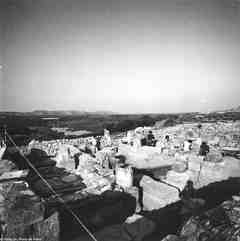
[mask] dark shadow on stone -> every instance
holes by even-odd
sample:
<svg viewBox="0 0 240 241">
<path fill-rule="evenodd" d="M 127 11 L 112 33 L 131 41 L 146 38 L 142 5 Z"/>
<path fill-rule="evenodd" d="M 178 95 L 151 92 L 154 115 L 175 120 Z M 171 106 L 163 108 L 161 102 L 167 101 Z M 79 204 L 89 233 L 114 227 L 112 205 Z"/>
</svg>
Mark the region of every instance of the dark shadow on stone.
<svg viewBox="0 0 240 241">
<path fill-rule="evenodd" d="M 88 199 L 83 202 L 73 202 L 68 204 L 74 212 L 91 231 L 94 232 L 106 226 L 123 223 L 127 217 L 131 216 L 134 212 L 136 207 L 136 202 L 135 198 L 130 195 L 126 193 L 113 191 L 105 191 L 102 195 L 98 196 L 94 196 Z M 80 225 L 64 207 L 59 207 L 60 227 L 60 232 L 61 240 L 72 239 L 76 238 L 81 235 L 84 231 L 80 226 Z"/>
<path fill-rule="evenodd" d="M 156 231 L 152 236 L 157 236 L 160 241 L 164 237 L 169 234 L 177 234 L 184 224 L 186 220 L 184 216 L 180 214 L 180 211 L 182 206 L 181 201 L 172 204 L 158 210 L 148 211 L 143 211 L 141 214 L 146 217 L 155 222 L 157 226 Z M 240 192 L 240 178 L 231 178 L 224 181 L 213 183 L 196 191 L 196 197 L 204 199 L 206 202 L 204 209 L 201 210 L 201 212 L 209 210 L 214 208 L 221 204 L 223 201 L 231 200 L 233 195 L 238 195 Z M 195 214 L 199 215 L 200 213 Z M 147 238 L 144 240 L 148 240 Z"/>
</svg>

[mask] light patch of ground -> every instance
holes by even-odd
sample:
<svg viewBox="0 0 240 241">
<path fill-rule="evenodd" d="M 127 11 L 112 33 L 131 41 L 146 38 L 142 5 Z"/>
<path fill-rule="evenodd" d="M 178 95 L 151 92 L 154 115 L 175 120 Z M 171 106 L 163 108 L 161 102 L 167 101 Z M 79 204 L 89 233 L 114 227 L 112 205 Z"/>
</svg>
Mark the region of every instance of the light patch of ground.
<svg viewBox="0 0 240 241">
<path fill-rule="evenodd" d="M 86 130 L 82 130 L 74 131 L 69 130 L 69 128 L 65 128 L 64 126 L 64 128 L 58 127 L 52 127 L 51 130 L 56 131 L 60 133 L 64 133 L 65 136 L 80 136 L 86 134 L 90 134 L 91 132 Z"/>
</svg>

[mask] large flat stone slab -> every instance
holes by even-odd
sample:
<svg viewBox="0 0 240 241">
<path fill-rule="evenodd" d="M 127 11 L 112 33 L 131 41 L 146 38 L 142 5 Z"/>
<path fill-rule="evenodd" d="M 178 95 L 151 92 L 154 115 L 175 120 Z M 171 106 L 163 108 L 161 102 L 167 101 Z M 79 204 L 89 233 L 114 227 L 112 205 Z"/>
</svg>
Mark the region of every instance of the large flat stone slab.
<svg viewBox="0 0 240 241">
<path fill-rule="evenodd" d="M 141 179 L 140 186 L 142 187 L 143 191 L 143 206 L 144 210 L 148 210 L 148 211 L 161 208 L 166 206 L 179 200 L 179 193 L 177 189 L 160 182 L 156 181 L 151 178 L 147 176 L 143 176 L 142 181 Z"/>
<path fill-rule="evenodd" d="M 157 168 L 171 165 L 175 163 L 176 161 L 174 157 L 171 157 L 162 153 L 161 152 L 158 148 L 154 147 L 149 147 L 145 146 L 143 147 L 135 148 L 131 146 L 121 144 L 120 146 L 119 144 L 119 154 L 124 155 L 126 158 L 126 163 L 127 163 L 134 167 L 138 169 L 153 169 Z"/>
</svg>

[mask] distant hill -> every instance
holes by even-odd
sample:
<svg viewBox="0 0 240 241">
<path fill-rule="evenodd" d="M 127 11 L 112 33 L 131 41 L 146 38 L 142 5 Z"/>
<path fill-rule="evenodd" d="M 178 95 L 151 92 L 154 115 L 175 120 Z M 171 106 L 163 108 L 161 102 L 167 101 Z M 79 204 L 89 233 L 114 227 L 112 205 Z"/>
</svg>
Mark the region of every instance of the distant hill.
<svg viewBox="0 0 240 241">
<path fill-rule="evenodd" d="M 16 116 L 50 116 L 48 117 L 57 116 L 72 116 L 89 115 L 109 115 L 118 114 L 113 112 L 107 111 L 101 111 L 89 112 L 85 111 L 69 110 L 58 110 L 54 111 L 50 110 L 34 110 L 36 111 L 28 112 L 0 112 L 0 114 L 11 116 L 9 115 Z"/>
<path fill-rule="evenodd" d="M 213 111 L 213 113 L 221 113 L 234 112 L 240 112 L 240 106 L 237 107 L 229 109 L 221 110 Z"/>
<path fill-rule="evenodd" d="M 101 115 L 107 115 L 116 114 L 116 113 L 108 111 L 99 111 L 91 112 L 85 111 L 69 110 L 59 110 L 55 111 L 47 110 L 36 110 L 32 112 L 32 114 L 41 115 L 96 115 L 94 114 Z"/>
<path fill-rule="evenodd" d="M 32 112 L 29 113 L 35 115 L 47 116 L 58 115 L 56 116 L 61 115 L 84 115 L 88 113 L 83 111 L 79 111 L 69 110 L 70 111 L 64 110 L 59 110 L 55 111 L 47 110 L 36 110 Z"/>
<path fill-rule="evenodd" d="M 240 106 L 239 106 L 235 108 L 233 108 L 229 111 L 234 112 L 240 112 Z"/>
</svg>

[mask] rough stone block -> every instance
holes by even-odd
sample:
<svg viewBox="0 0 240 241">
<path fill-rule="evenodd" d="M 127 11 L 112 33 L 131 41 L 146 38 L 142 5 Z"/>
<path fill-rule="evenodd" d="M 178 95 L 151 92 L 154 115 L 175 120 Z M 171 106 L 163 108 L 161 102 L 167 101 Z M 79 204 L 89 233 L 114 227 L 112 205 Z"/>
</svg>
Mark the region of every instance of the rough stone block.
<svg viewBox="0 0 240 241">
<path fill-rule="evenodd" d="M 141 179 L 140 185 L 143 189 L 143 207 L 145 210 L 149 210 L 158 209 L 175 202 L 180 199 L 179 198 L 179 193 L 177 189 L 169 186 L 163 183 L 156 181 L 151 178 L 147 176 L 145 176 Z"/>
</svg>

